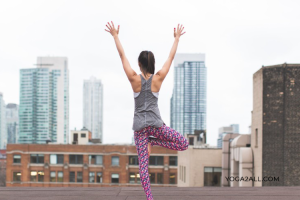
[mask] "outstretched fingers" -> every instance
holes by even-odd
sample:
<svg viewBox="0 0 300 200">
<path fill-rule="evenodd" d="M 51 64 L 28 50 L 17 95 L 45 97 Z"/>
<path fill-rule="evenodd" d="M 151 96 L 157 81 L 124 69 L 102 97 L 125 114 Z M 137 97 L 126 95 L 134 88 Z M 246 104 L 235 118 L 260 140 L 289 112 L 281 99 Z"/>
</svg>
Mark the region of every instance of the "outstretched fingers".
<svg viewBox="0 0 300 200">
<path fill-rule="evenodd" d="M 111 30 L 112 28 L 112 27 L 108 21 L 108 24 L 110 28 Z"/>
</svg>

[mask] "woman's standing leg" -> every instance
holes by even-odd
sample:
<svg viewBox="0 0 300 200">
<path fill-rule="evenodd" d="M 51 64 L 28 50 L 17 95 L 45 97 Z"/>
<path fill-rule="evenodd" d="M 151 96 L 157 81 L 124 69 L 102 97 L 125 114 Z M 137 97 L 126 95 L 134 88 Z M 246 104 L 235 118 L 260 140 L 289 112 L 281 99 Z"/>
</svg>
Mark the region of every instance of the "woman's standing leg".
<svg viewBox="0 0 300 200">
<path fill-rule="evenodd" d="M 141 182 L 142 186 L 147 197 L 147 200 L 152 200 L 153 198 L 150 185 L 150 182 L 148 170 L 149 159 L 148 154 L 148 140 L 149 140 L 148 136 L 147 129 L 142 129 L 144 130 L 134 132 L 134 138 L 138 155 L 139 165 L 139 170 Z"/>
<path fill-rule="evenodd" d="M 151 137 L 150 142 L 152 146 L 157 145 L 174 150 L 181 151 L 183 151 L 187 149 L 189 145 L 189 143 L 187 139 L 181 134 L 177 131 L 163 124 L 164 125 L 158 128 L 154 127 L 150 127 L 148 133 L 156 138 L 152 138 Z"/>
</svg>

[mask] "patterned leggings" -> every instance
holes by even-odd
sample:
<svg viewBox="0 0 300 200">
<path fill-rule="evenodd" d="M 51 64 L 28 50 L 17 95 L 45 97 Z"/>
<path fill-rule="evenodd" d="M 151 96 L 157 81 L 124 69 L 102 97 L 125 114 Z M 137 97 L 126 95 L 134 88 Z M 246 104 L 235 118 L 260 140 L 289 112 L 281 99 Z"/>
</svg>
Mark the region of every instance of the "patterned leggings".
<svg viewBox="0 0 300 200">
<path fill-rule="evenodd" d="M 139 131 L 134 131 L 134 138 L 137 151 L 138 155 L 140 177 L 142 186 L 147 197 L 147 200 L 153 200 L 150 184 L 149 176 L 148 171 L 148 164 L 149 160 L 148 155 L 148 142 L 150 142 L 152 146 L 157 145 L 168 148 L 173 150 L 182 151 L 187 150 L 189 143 L 185 137 L 175 130 L 163 124 L 164 125 L 158 128 L 150 126 L 146 127 Z M 149 138 L 149 136 L 153 136 L 157 138 Z"/>
</svg>

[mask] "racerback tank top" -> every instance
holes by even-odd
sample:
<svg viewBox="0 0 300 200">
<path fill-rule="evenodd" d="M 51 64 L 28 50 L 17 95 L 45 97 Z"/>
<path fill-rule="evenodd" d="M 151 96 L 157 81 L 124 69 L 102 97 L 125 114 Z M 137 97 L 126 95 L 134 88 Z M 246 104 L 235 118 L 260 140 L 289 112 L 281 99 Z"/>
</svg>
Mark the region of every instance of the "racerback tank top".
<svg viewBox="0 0 300 200">
<path fill-rule="evenodd" d="M 153 74 L 151 74 L 150 78 L 146 81 L 143 76 L 140 74 L 141 80 L 141 90 L 138 95 L 139 96 L 134 97 L 135 105 L 134 116 L 133 121 L 133 125 L 132 129 L 135 131 L 138 131 L 146 127 L 151 126 L 158 127 L 156 128 L 163 126 L 164 122 L 161 118 L 160 113 L 157 102 L 158 102 L 158 96 L 154 95 L 151 90 L 151 86 Z"/>
</svg>

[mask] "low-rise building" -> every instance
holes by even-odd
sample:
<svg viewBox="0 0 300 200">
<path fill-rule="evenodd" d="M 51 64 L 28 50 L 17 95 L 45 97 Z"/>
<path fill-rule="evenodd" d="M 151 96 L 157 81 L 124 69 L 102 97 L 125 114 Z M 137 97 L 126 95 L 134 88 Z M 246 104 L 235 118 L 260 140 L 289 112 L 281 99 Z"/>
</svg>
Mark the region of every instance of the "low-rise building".
<svg viewBox="0 0 300 200">
<path fill-rule="evenodd" d="M 6 187 L 38 187 L 89 187 L 120 186 L 124 187 L 137 186 L 141 185 L 139 173 L 138 158 L 135 145 L 125 144 L 118 144 L 114 145 L 106 144 L 90 144 L 86 145 L 68 144 L 7 144 L 7 160 L 6 183 Z M 153 146 L 149 160 L 149 173 L 151 186 L 177 186 L 177 151 L 157 146 Z"/>
<path fill-rule="evenodd" d="M 190 144 L 188 149 L 184 151 L 178 151 L 178 182 L 177 187 L 192 187 L 215 186 L 221 186 L 222 156 L 222 149 L 215 147 L 210 146 L 207 144 L 197 141 L 197 135 L 189 134 L 184 135 L 190 141 L 194 141 Z"/>
</svg>

